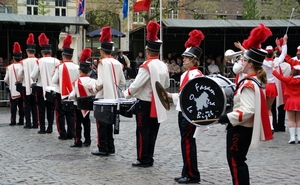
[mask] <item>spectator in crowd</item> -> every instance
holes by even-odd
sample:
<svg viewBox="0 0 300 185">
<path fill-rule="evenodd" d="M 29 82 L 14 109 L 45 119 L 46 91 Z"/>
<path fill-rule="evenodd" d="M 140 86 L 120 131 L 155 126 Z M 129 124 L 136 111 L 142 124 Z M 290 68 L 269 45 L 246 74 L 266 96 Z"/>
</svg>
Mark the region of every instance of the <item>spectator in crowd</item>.
<svg viewBox="0 0 300 185">
<path fill-rule="evenodd" d="M 138 69 L 138 68 L 145 60 L 145 59 L 142 52 L 140 51 L 138 54 L 138 55 L 135 60 L 136 64 L 136 68 Z"/>
<path fill-rule="evenodd" d="M 221 75 L 222 74 L 223 75 L 225 71 L 224 70 L 225 63 L 224 63 L 222 59 L 223 58 L 220 54 L 216 59 L 215 61 L 215 65 L 217 65 L 219 69 Z"/>
<path fill-rule="evenodd" d="M 176 82 L 177 84 L 179 81 L 181 73 L 181 69 L 179 65 L 177 64 L 175 60 L 172 60 L 171 63 L 170 67 L 169 65 L 169 70 L 170 78 L 173 78 Z"/>
<path fill-rule="evenodd" d="M 126 55 L 124 55 L 122 50 L 120 48 L 118 51 L 118 55 L 116 56 L 116 60 L 118 60 L 122 65 L 123 63 L 124 68 L 123 66 L 123 71 L 125 75 L 125 78 L 128 79 L 130 78 L 132 70 L 130 66 L 130 61 Z"/>
<path fill-rule="evenodd" d="M 216 64 L 215 66 L 215 60 L 212 59 L 210 62 L 210 65 L 208 67 L 209 74 L 219 74 L 220 72 L 219 68 Z"/>
</svg>

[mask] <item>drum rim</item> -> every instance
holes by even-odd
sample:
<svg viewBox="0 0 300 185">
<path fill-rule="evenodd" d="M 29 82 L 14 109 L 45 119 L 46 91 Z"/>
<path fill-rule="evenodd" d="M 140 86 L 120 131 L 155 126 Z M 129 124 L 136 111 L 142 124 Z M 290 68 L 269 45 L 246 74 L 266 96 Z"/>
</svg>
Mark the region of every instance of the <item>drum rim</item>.
<svg viewBox="0 0 300 185">
<path fill-rule="evenodd" d="M 222 79 L 229 85 L 233 85 L 234 86 L 229 86 L 233 91 L 234 93 L 235 89 L 235 85 L 236 87 L 235 83 L 234 83 L 227 78 L 219 74 L 213 74 L 208 76 L 208 77 L 212 78 L 216 77 Z M 223 85 L 218 84 L 221 86 Z M 218 81 L 217 83 L 219 83 Z"/>
<path fill-rule="evenodd" d="M 210 79 L 217 84 L 220 88 L 221 89 L 224 100 L 226 100 L 227 99 L 226 94 L 223 88 L 221 88 L 219 83 L 213 80 L 212 79 L 211 77 L 207 76 L 198 76 L 200 77 L 196 77 L 188 81 L 186 85 L 185 85 L 181 91 L 180 96 L 179 94 L 180 103 L 180 107 L 182 114 L 188 121 L 196 126 L 203 126 L 210 125 L 216 122 L 217 121 L 214 121 L 211 123 L 204 122 L 200 124 L 201 123 L 195 123 L 189 118 L 188 117 L 185 112 L 182 106 L 182 91 L 183 93 L 188 84 L 192 82 L 195 79 L 201 78 L 205 78 Z M 223 109 L 221 115 L 226 111 L 226 103 L 224 103 Z"/>
</svg>

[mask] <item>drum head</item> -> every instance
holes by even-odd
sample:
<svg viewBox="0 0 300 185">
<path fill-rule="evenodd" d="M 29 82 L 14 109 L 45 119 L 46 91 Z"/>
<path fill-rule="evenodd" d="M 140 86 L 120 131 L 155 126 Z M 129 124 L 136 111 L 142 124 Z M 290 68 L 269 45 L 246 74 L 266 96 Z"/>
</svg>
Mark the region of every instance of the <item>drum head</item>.
<svg viewBox="0 0 300 185">
<path fill-rule="evenodd" d="M 182 90 L 180 94 L 180 104 L 182 112 L 186 119 L 197 126 L 212 124 L 214 122 L 222 115 L 225 109 L 226 105 L 226 97 L 224 91 L 217 82 L 208 77 L 199 77 L 191 80 L 187 82 L 187 83 Z"/>
</svg>

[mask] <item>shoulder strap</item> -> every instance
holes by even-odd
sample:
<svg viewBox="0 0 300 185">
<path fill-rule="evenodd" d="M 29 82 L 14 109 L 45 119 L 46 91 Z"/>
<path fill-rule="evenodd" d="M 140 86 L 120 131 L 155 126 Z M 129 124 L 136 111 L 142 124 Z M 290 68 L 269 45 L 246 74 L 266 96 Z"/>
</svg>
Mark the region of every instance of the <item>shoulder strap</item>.
<svg viewBox="0 0 300 185">
<path fill-rule="evenodd" d="M 236 92 L 239 88 L 239 87 L 242 83 L 243 82 L 246 80 L 251 80 L 257 84 L 259 88 L 265 89 L 265 85 L 264 85 L 257 80 L 258 79 L 252 78 L 243 78 L 243 79 L 239 81 L 236 87 L 236 91 L 235 89 Z"/>
</svg>

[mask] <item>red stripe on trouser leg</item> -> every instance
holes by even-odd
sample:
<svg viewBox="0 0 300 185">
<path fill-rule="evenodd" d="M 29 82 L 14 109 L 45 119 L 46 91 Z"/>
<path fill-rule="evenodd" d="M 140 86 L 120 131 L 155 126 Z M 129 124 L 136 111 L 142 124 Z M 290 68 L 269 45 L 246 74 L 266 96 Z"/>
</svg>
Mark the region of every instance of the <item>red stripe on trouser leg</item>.
<svg viewBox="0 0 300 185">
<path fill-rule="evenodd" d="M 100 123 L 97 119 L 96 121 L 97 129 L 97 145 L 99 149 L 100 147 L 100 132 L 99 134 L 100 127 Z"/>
<path fill-rule="evenodd" d="M 58 134 L 60 134 L 60 129 L 61 131 L 59 121 L 58 116 L 59 118 L 58 111 L 58 102 L 56 98 L 55 100 L 55 108 L 56 112 L 55 115 L 56 123 Z"/>
<path fill-rule="evenodd" d="M 143 147 L 142 142 L 142 138 L 143 140 L 142 135 L 139 131 L 139 148 L 138 155 L 138 159 L 142 159 L 142 150 L 143 148 L 142 145 Z"/>
<path fill-rule="evenodd" d="M 233 173 L 234 185 L 239 185 L 238 174 L 237 166 L 236 165 L 236 160 L 235 162 L 234 158 L 231 158 L 232 171 Z"/>
<path fill-rule="evenodd" d="M 192 128 L 191 129 L 192 124 L 191 123 L 188 127 L 188 131 L 187 136 L 185 139 L 185 143 L 186 147 L 185 152 L 186 150 L 186 155 L 187 167 L 188 173 L 190 176 L 191 177 L 195 176 L 193 174 L 191 160 L 191 146 L 188 138 L 190 137 L 187 137 L 191 134 Z"/>
</svg>

